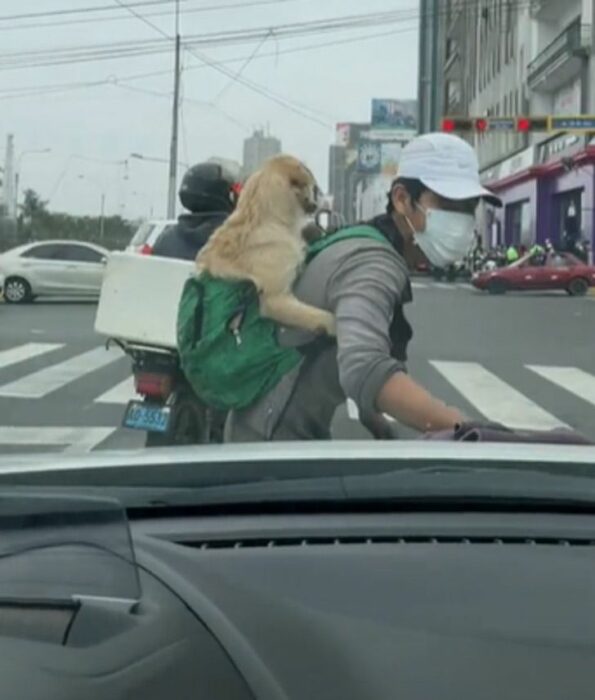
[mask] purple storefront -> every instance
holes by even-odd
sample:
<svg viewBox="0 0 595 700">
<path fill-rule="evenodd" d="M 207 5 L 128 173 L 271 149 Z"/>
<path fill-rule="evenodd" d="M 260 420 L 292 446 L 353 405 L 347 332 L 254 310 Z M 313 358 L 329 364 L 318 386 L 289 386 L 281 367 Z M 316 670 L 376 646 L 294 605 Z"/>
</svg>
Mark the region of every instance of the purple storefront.
<svg viewBox="0 0 595 700">
<path fill-rule="evenodd" d="M 591 145 L 584 137 L 563 135 L 525 150 L 511 159 L 489 169 L 482 174 L 483 183 L 502 197 L 504 204 L 503 210 L 494 210 L 488 219 L 489 229 L 489 242 L 493 245 L 502 244 L 531 245 L 536 242 L 543 243 L 548 238 L 555 244 L 561 243 L 564 233 L 573 232 L 589 244 L 591 252 L 595 243 L 595 145 Z"/>
</svg>

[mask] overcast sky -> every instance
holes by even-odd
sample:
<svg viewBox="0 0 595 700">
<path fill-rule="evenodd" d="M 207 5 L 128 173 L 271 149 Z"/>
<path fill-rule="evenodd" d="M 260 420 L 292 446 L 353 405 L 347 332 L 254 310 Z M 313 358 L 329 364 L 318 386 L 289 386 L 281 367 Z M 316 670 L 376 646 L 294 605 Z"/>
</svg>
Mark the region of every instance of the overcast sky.
<svg viewBox="0 0 595 700">
<path fill-rule="evenodd" d="M 162 39 L 159 33 L 121 8 L 114 0 L 0 0 L 0 158 L 3 163 L 6 133 L 14 133 L 17 158 L 23 151 L 51 148 L 51 153 L 24 155 L 21 161 L 21 189 L 32 187 L 57 210 L 86 214 L 98 213 L 101 190 L 106 192 L 107 213 L 121 213 L 131 218 L 151 213 L 158 218 L 166 212 L 167 165 L 128 158 L 132 152 L 166 160 L 169 152 L 173 50 L 163 45 L 159 53 L 91 62 L 72 62 L 65 65 L 8 68 L 9 54 L 79 46 Z M 292 38 L 259 38 L 229 46 L 195 48 L 212 61 L 225 61 L 226 70 L 239 71 L 256 89 L 251 89 L 205 65 L 185 50 L 183 57 L 183 100 L 179 154 L 181 161 L 193 163 L 214 155 L 241 161 L 243 140 L 255 127 L 266 127 L 282 141 L 284 150 L 305 160 L 326 188 L 329 144 L 333 142 L 336 121 L 368 121 L 372 97 L 415 98 L 417 77 L 417 0 L 279 0 L 275 3 L 252 0 L 182 0 L 182 37 L 210 32 L 238 30 L 385 11 L 403 12 L 394 23 Z M 174 33 L 172 6 L 157 0 L 134 8 L 169 35 Z M 114 5 L 114 11 L 24 19 L 5 19 L 13 15 Z M 348 41 L 333 46 L 297 51 L 301 47 Z M 158 75 L 130 80 L 131 76 L 154 72 Z M 64 85 L 60 91 L 48 92 L 49 86 Z M 122 161 L 128 159 L 128 180 Z M 290 109 L 273 100 L 290 103 Z M 109 84 L 80 86 L 105 81 Z M 140 0 L 122 0 L 132 5 Z"/>
</svg>

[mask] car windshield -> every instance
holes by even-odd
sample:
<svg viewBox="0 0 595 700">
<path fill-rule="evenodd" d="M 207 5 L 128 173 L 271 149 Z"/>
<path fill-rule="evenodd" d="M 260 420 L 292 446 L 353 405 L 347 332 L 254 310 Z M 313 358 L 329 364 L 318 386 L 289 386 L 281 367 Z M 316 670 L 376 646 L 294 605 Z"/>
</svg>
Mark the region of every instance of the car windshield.
<svg viewBox="0 0 595 700">
<path fill-rule="evenodd" d="M 373 458 L 388 445 L 401 454 L 472 447 L 516 461 L 514 448 L 589 450 L 595 440 L 595 59 L 592 3 L 581 0 L 518 2 L 503 0 L 103 0 L 0 0 L 0 463 L 13 476 L 12 464 L 53 464 L 60 459 L 115 466 L 144 454 L 167 463 L 168 448 L 206 460 L 212 449 L 234 447 L 266 452 L 273 443 L 287 445 L 286 459 L 319 450 L 325 463 L 355 442 Z"/>
</svg>

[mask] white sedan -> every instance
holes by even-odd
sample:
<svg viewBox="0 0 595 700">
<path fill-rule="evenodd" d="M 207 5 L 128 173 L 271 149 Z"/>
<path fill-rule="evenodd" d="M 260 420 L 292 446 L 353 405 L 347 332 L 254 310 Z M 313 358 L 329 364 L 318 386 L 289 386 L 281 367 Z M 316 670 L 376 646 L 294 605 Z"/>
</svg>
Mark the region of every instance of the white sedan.
<svg viewBox="0 0 595 700">
<path fill-rule="evenodd" d="M 22 303 L 29 302 L 39 296 L 58 296 L 99 297 L 105 266 L 109 253 L 107 249 L 90 243 L 66 240 L 46 240 L 19 246 L 0 255 L 0 285 L 3 290 L 5 301 L 11 303 Z"/>
</svg>

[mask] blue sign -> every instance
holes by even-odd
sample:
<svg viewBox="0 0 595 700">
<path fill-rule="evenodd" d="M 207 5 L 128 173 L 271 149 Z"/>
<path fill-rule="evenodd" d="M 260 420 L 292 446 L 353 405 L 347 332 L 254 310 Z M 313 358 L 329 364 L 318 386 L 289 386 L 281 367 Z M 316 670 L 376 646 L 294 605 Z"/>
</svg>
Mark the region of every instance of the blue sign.
<svg viewBox="0 0 595 700">
<path fill-rule="evenodd" d="M 515 118 L 495 117 L 490 117 L 488 121 L 489 125 L 489 130 L 502 131 L 516 131 L 517 126 Z"/>
<path fill-rule="evenodd" d="M 595 116 L 579 115 L 580 116 L 566 117 L 551 117 L 551 130 L 577 131 L 595 131 Z"/>
<path fill-rule="evenodd" d="M 383 128 L 409 130 L 413 132 L 417 132 L 416 103 L 414 100 L 404 101 L 393 99 L 372 99 L 372 117 L 371 122 L 373 128 Z"/>
<path fill-rule="evenodd" d="M 382 164 L 382 146 L 381 142 L 367 141 L 363 141 L 358 144 L 358 151 L 357 170 L 362 173 L 369 174 L 376 174 L 380 173 Z"/>
</svg>

